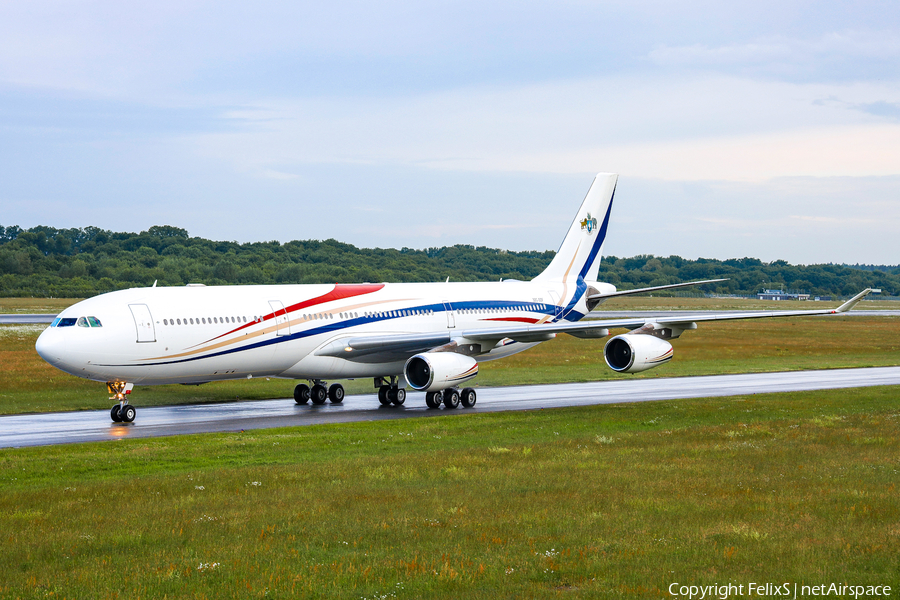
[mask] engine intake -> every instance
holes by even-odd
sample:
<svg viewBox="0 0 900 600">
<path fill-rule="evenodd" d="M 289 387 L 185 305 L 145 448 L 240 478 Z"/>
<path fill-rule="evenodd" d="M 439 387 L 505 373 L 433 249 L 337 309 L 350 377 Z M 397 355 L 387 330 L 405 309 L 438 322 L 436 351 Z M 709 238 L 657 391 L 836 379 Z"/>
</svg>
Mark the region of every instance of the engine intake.
<svg viewBox="0 0 900 600">
<path fill-rule="evenodd" d="M 478 364 L 474 358 L 453 352 L 435 352 L 418 354 L 410 358 L 406 363 L 404 369 L 404 374 L 407 381 L 412 388 L 418 391 L 437 391 L 456 386 L 475 377 L 478 372 Z"/>
<path fill-rule="evenodd" d="M 667 362 L 673 358 L 674 348 L 667 342 L 651 335 L 641 334 L 623 334 L 614 337 L 608 341 L 603 351 L 607 365 L 615 371 L 629 373 L 641 372 L 658 366 Z"/>
</svg>

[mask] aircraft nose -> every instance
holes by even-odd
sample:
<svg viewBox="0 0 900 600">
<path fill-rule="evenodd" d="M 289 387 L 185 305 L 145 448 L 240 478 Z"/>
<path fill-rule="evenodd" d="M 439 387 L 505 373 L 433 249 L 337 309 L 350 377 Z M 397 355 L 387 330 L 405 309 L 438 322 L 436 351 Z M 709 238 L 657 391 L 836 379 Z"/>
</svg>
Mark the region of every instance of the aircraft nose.
<svg viewBox="0 0 900 600">
<path fill-rule="evenodd" d="M 40 357 L 52 365 L 57 365 L 62 361 L 65 350 L 65 336 L 61 336 L 53 328 L 49 328 L 40 334 L 35 344 L 35 348 Z"/>
</svg>

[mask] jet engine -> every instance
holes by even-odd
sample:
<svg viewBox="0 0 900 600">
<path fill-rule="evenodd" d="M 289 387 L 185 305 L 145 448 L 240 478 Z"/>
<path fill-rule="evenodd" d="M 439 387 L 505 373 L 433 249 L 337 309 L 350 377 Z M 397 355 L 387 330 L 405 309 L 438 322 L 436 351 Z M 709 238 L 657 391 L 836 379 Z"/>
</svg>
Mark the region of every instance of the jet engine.
<svg viewBox="0 0 900 600">
<path fill-rule="evenodd" d="M 604 349 L 604 355 L 606 362 L 610 368 L 617 372 L 632 373 L 644 371 L 668 362 L 673 356 L 673 347 L 666 341 L 648 334 L 623 334 L 614 337 L 608 341 Z"/>
<path fill-rule="evenodd" d="M 407 361 L 404 368 L 404 374 L 407 381 L 414 390 L 427 392 L 437 391 L 456 386 L 476 376 L 478 372 L 478 364 L 474 358 L 453 352 L 418 353 Z"/>
</svg>

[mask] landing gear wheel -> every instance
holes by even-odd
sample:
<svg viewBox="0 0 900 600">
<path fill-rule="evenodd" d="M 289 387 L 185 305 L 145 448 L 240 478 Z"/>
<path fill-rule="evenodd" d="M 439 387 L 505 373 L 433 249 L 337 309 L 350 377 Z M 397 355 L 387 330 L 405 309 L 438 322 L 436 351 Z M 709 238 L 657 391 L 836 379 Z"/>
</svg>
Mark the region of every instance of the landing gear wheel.
<svg viewBox="0 0 900 600">
<path fill-rule="evenodd" d="M 455 409 L 459 406 L 460 400 L 459 393 L 454 389 L 449 389 L 444 391 L 443 396 L 443 401 L 445 408 L 450 409 Z"/>
<path fill-rule="evenodd" d="M 332 384 L 328 391 L 328 397 L 330 401 L 334 404 L 338 404 L 342 402 L 344 398 L 345 392 L 343 386 L 340 384 Z"/>
<path fill-rule="evenodd" d="M 310 398 L 310 389 L 308 385 L 302 383 L 297 385 L 294 389 L 293 395 L 296 403 L 300 405 L 306 405 Z"/>
<path fill-rule="evenodd" d="M 393 405 L 399 406 L 404 404 L 406 397 L 406 393 L 405 389 L 401 388 L 391 388 L 388 393 L 388 398 Z"/>
<path fill-rule="evenodd" d="M 467 408 L 471 408 L 475 405 L 476 401 L 476 391 L 472 388 L 464 388 L 460 395 L 460 400 L 463 407 Z"/>
<path fill-rule="evenodd" d="M 442 398 L 440 390 L 435 392 L 427 392 L 425 398 L 426 404 L 428 408 L 435 409 L 439 408 L 442 402 Z"/>
<path fill-rule="evenodd" d="M 328 393 L 327 389 L 323 385 L 317 384 L 312 387 L 310 394 L 310 398 L 314 405 L 321 405 L 325 403 L 327 399 Z"/>
<path fill-rule="evenodd" d="M 379 386 L 378 397 L 379 401 L 381 405 L 386 406 L 392 404 L 388 397 L 388 393 L 391 388 L 387 385 Z"/>
<path fill-rule="evenodd" d="M 122 421 L 128 423 L 133 422 L 136 416 L 136 410 L 131 404 L 126 404 L 125 406 L 121 407 L 119 411 L 119 415 Z"/>
<path fill-rule="evenodd" d="M 122 418 L 120 415 L 120 407 L 119 403 L 112 406 L 110 412 L 110 416 L 113 422 L 122 422 Z"/>
</svg>

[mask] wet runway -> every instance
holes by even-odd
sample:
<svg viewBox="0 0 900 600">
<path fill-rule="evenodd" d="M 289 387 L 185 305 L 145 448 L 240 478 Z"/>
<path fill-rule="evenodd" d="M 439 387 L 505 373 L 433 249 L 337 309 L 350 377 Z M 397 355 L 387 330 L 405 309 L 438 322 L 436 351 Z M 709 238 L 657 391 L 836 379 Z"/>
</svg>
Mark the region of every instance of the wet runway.
<svg viewBox="0 0 900 600">
<path fill-rule="evenodd" d="M 406 405 L 399 407 L 381 407 L 375 394 L 348 396 L 341 405 L 299 406 L 290 399 L 166 407 L 141 407 L 136 393 L 137 420 L 130 424 L 112 424 L 108 410 L 9 416 L 0 418 L 0 447 L 20 447 L 211 432 L 222 432 L 279 427 L 422 417 L 437 417 L 464 414 L 676 399 L 900 384 L 900 367 L 873 368 L 648 379 L 627 379 L 599 382 L 490 388 L 478 388 L 478 401 L 473 409 L 427 409 L 424 405 L 424 393 L 409 393 Z"/>
<path fill-rule="evenodd" d="M 56 318 L 56 314 L 0 314 L 0 324 L 50 324 Z"/>
</svg>

